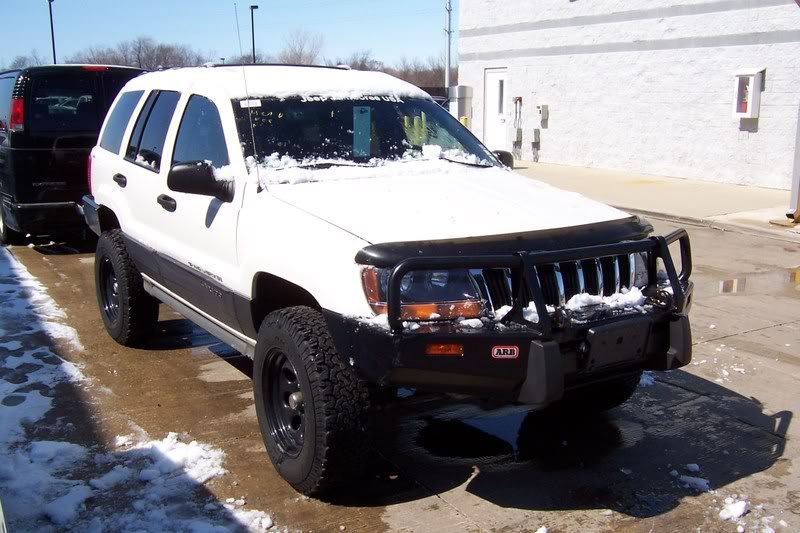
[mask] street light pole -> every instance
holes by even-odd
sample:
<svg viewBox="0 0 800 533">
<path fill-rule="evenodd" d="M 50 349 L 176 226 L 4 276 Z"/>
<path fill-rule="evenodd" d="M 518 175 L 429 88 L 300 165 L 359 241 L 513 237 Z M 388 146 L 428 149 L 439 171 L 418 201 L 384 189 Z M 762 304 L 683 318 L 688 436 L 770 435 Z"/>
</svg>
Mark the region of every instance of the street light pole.
<svg viewBox="0 0 800 533">
<path fill-rule="evenodd" d="M 252 49 L 252 61 L 255 65 L 256 61 L 256 50 L 255 46 L 254 25 L 254 11 L 260 6 L 256 5 L 250 5 L 251 17 L 251 27 Z"/>
<path fill-rule="evenodd" d="M 54 30 L 53 19 L 52 8 L 52 4 L 54 0 L 48 0 L 49 14 L 50 18 L 51 40 L 52 48 L 53 64 L 57 64 L 56 55 L 55 45 Z"/>
<path fill-rule="evenodd" d="M 445 88 L 449 91 L 450 83 L 451 57 L 452 32 L 452 7 L 451 0 L 446 0 L 447 22 L 447 29 L 445 30 L 447 42 L 446 51 L 445 81 Z"/>
</svg>

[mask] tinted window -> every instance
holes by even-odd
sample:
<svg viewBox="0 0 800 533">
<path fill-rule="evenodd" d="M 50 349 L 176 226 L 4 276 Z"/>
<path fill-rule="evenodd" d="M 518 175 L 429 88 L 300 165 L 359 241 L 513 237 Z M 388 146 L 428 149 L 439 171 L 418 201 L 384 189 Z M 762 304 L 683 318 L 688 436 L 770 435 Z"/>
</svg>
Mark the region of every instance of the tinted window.
<svg viewBox="0 0 800 533">
<path fill-rule="evenodd" d="M 56 75 L 50 74 L 37 76 L 34 81 L 28 106 L 27 122 L 31 131 L 52 132 L 64 132 L 68 131 L 83 132 L 98 131 L 100 126 L 100 106 L 97 99 L 94 73 L 66 73 Z"/>
<path fill-rule="evenodd" d="M 144 106 L 135 126 L 126 155 L 130 159 L 155 171 L 160 170 L 161 157 L 168 128 L 180 96 L 178 92 L 166 91 L 161 91 L 151 95 L 148 99 L 148 105 Z"/>
<path fill-rule="evenodd" d="M 140 71 L 124 69 L 122 70 L 110 70 L 103 72 L 101 77 L 103 86 L 103 92 L 105 101 L 106 113 L 113 102 L 116 96 L 122 89 L 125 84 L 131 79 L 139 75 Z"/>
<path fill-rule="evenodd" d="M 210 161 L 214 167 L 219 168 L 229 164 L 228 155 L 220 117 L 216 106 L 205 97 L 194 95 L 190 98 L 182 118 L 176 141 L 173 159 L 173 164 L 200 161 Z"/>
<path fill-rule="evenodd" d="M 123 94 L 120 98 L 107 120 L 100 143 L 101 147 L 115 154 L 119 152 L 123 136 L 131 116 L 144 91 L 131 91 Z"/>
<path fill-rule="evenodd" d="M 11 96 L 15 82 L 15 76 L 0 78 L 0 131 L 8 128 L 11 100 Z"/>
</svg>

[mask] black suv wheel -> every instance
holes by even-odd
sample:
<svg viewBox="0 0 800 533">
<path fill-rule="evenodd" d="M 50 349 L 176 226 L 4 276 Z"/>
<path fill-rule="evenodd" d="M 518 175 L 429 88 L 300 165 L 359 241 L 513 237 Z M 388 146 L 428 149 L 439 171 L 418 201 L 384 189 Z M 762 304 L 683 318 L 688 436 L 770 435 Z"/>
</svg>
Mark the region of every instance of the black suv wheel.
<svg viewBox="0 0 800 533">
<path fill-rule="evenodd" d="M 266 317 L 259 330 L 254 362 L 254 393 L 260 429 L 270 458 L 281 476 L 300 492 L 307 495 L 315 495 L 327 492 L 358 474 L 365 461 L 367 434 L 366 421 L 369 401 L 367 388 L 359 380 L 353 368 L 345 364 L 336 351 L 322 314 L 308 307 L 292 307 L 273 312 Z"/>
<path fill-rule="evenodd" d="M 0 245 L 11 245 L 18 244 L 22 242 L 22 235 L 14 230 L 8 227 L 4 222 L 2 210 L 2 206 L 0 206 Z"/>
<path fill-rule="evenodd" d="M 120 344 L 127 346 L 141 345 L 153 332 L 157 323 L 159 302 L 144 291 L 141 275 L 129 257 L 120 230 L 112 230 L 103 233 L 98 241 L 95 259 L 95 271 L 96 291 L 99 309 L 106 329 L 111 337 Z"/>
</svg>

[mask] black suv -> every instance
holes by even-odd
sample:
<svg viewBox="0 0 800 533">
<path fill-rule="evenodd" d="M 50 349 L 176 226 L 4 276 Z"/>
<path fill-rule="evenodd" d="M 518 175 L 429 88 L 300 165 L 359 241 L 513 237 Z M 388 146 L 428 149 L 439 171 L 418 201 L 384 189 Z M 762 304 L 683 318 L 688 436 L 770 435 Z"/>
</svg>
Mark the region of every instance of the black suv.
<svg viewBox="0 0 800 533">
<path fill-rule="evenodd" d="M 81 197 L 89 191 L 87 168 L 89 152 L 95 144 L 106 113 L 121 88 L 131 79 L 139 75 L 143 70 L 128 67 L 91 65 L 50 65 L 0 72 L 0 244 L 12 244 L 21 240 L 24 235 L 65 235 L 79 232 L 85 227 L 78 208 Z"/>
</svg>

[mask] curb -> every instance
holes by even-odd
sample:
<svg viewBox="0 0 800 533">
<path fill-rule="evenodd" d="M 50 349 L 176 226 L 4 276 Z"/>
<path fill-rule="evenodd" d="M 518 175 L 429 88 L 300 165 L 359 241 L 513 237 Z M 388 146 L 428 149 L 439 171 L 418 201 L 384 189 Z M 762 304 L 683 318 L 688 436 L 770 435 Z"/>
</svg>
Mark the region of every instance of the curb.
<svg viewBox="0 0 800 533">
<path fill-rule="evenodd" d="M 770 238 L 796 243 L 800 243 L 800 233 L 786 230 L 761 228 L 745 224 L 739 224 L 727 222 L 721 222 L 711 219 L 683 216 L 619 206 L 612 206 L 618 209 L 634 214 L 666 221 L 706 227 L 722 231 L 726 231 Z"/>
</svg>

